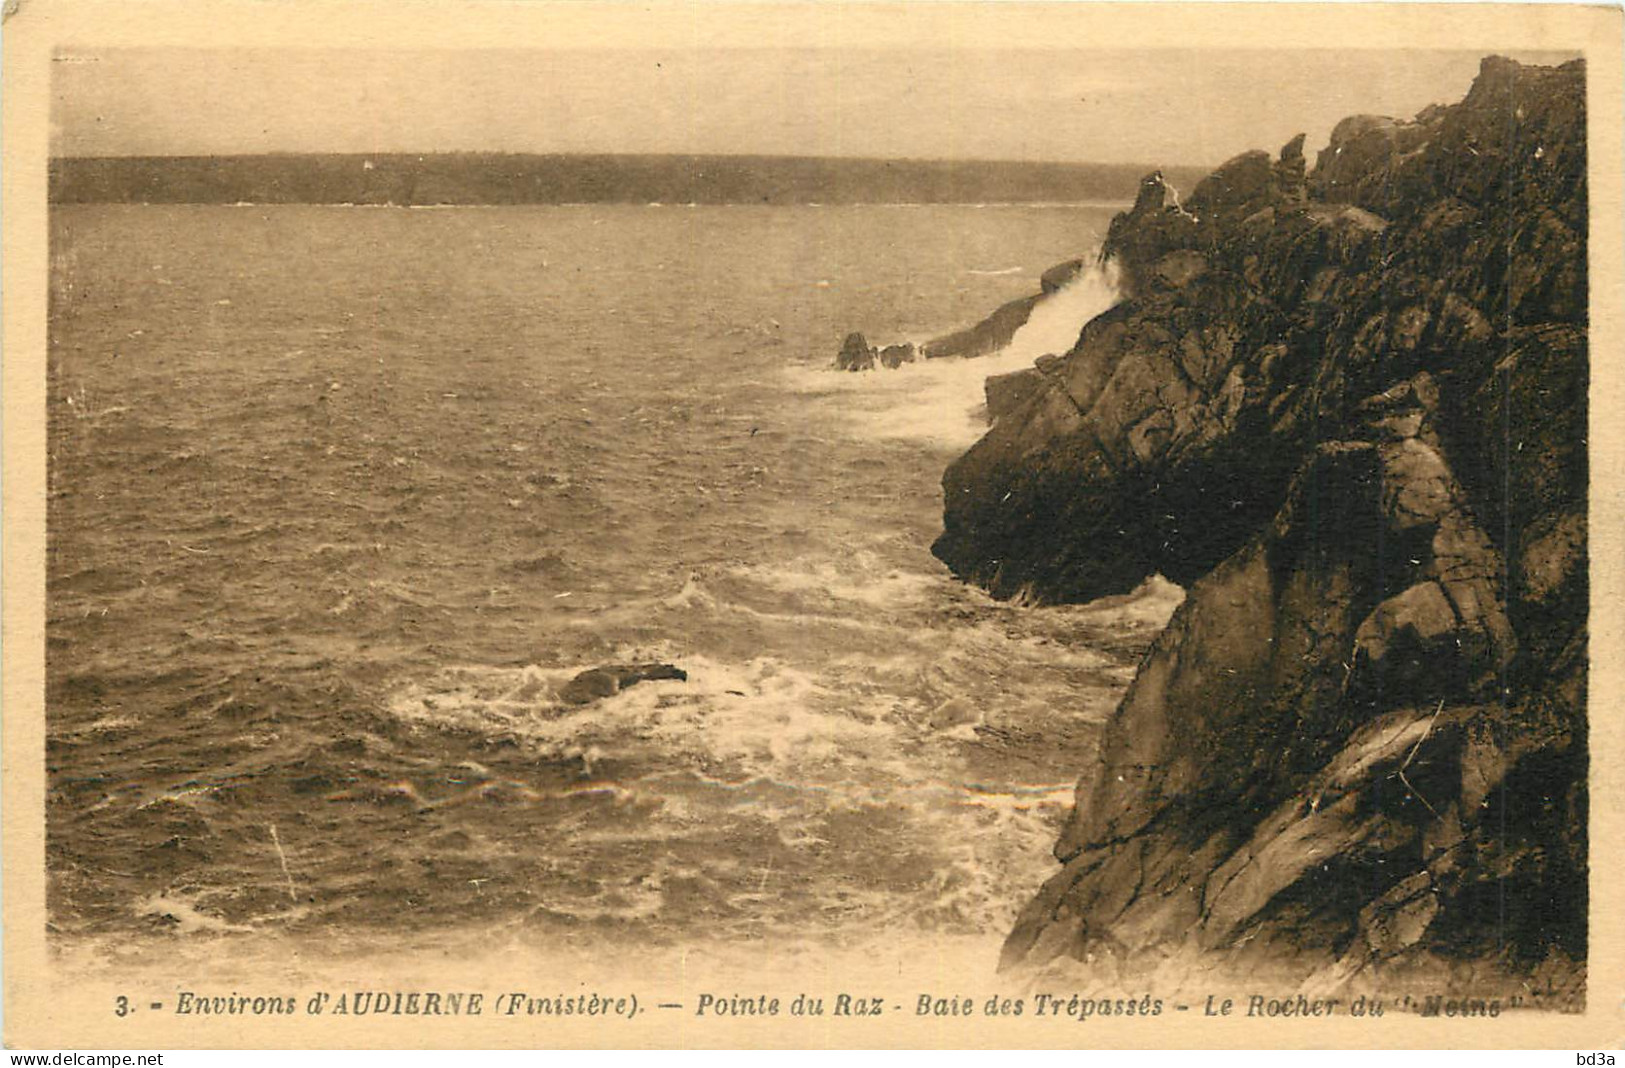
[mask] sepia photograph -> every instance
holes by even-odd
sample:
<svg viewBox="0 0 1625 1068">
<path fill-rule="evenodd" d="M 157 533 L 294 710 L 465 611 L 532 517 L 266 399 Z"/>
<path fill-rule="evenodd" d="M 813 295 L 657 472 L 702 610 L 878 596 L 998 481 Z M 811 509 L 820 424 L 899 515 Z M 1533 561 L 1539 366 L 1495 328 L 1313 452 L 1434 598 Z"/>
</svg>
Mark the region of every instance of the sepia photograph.
<svg viewBox="0 0 1625 1068">
<path fill-rule="evenodd" d="M 40 550 L 38 768 L 8 739 L 7 786 L 41 797 L 40 969 L 82 993 L 96 1028 L 151 1027 L 168 1044 L 331 1044 L 353 1020 L 368 1045 L 433 1043 L 445 1017 L 498 1045 L 576 1043 L 782 1044 L 766 1028 L 819 1018 L 817 1045 L 934 1043 L 903 1025 L 1009 1026 L 1017 1044 L 1206 1040 L 1148 1031 L 1222 1016 L 1306 1028 L 1371 1013 L 1414 1025 L 1581 1019 L 1620 998 L 1617 944 L 1599 973 L 1590 873 L 1613 846 L 1593 830 L 1593 305 L 1591 110 L 1597 62 L 1614 90 L 1618 18 L 1578 22 L 1585 32 L 1282 35 L 1291 44 L 1095 34 L 1083 5 L 868 5 L 873 35 L 842 22 L 847 5 L 666 7 L 643 38 L 603 4 L 455 48 L 425 39 L 57 36 L 41 76 Z M 1066 32 L 1014 32 L 1041 13 Z"/>
</svg>

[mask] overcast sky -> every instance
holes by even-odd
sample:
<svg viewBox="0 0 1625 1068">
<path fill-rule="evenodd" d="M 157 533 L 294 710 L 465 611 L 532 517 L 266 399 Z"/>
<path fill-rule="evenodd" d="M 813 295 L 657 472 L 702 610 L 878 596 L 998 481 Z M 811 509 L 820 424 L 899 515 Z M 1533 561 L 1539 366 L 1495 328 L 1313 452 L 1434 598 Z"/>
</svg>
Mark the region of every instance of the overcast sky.
<svg viewBox="0 0 1625 1068">
<path fill-rule="evenodd" d="M 1459 100 L 1477 71 L 1480 52 L 1394 51 L 999 50 L 929 48 L 898 50 L 734 48 L 367 52 L 277 49 L 64 51 L 54 64 L 53 152 L 64 155 L 490 150 L 528 152 L 724 153 L 1212 164 L 1251 147 L 1274 149 L 1300 131 L 1308 133 L 1311 156 L 1339 118 L 1361 112 L 1409 117 L 1430 103 Z M 1572 54 L 1518 54 L 1525 61 L 1560 62 Z"/>
</svg>

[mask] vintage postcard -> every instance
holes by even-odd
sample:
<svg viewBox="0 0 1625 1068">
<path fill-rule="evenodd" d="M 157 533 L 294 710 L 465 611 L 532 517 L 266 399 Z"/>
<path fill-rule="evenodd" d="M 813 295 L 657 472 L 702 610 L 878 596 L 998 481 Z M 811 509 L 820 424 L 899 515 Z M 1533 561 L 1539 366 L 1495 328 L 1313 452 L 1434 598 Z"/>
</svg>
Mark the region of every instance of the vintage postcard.
<svg viewBox="0 0 1625 1068">
<path fill-rule="evenodd" d="M 1605 864 L 1622 844 L 1620 692 L 1621 12 L 1569 5 L 274 3 L 20 0 L 4 23 L 4 1011 L 11 1047 L 1614 1047 L 1625 1034 L 1621 895 Z"/>
</svg>

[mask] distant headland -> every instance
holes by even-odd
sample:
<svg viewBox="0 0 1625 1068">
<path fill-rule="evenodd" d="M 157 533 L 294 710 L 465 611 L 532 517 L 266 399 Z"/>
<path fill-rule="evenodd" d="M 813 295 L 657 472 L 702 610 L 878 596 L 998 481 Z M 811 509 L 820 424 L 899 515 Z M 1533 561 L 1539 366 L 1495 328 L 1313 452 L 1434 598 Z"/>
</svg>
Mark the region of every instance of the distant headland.
<svg viewBox="0 0 1625 1068">
<path fill-rule="evenodd" d="M 87 157 L 57 157 L 50 162 L 51 203 L 198 203 L 460 205 L 597 203 L 748 204 L 939 204 L 1132 202 L 1145 167 L 1138 164 L 1089 164 L 1044 162 L 709 155 L 549 155 L 493 153 L 279 154 L 256 155 Z M 1189 187 L 1207 172 L 1205 167 L 1164 169 L 1169 181 Z"/>
</svg>

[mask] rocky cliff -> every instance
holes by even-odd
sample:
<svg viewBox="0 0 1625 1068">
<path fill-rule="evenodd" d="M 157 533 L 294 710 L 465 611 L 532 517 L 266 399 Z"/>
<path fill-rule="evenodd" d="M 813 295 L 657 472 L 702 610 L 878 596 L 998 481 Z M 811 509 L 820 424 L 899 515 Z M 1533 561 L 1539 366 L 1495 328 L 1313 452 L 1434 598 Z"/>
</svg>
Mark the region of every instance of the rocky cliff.
<svg viewBox="0 0 1625 1068">
<path fill-rule="evenodd" d="M 1579 62 L 1548 69 L 1488 58 L 1464 101 L 1404 121 L 1361 116 L 1342 122 L 1310 171 L 1298 137 L 1277 156 L 1253 151 L 1228 162 L 1177 204 L 1156 174 L 1146 179 L 1134 209 L 1114 220 L 1103 254 L 1120 264 L 1126 300 L 1085 326 L 1072 351 L 1033 370 L 984 438 L 945 474 L 945 529 L 934 550 L 958 574 L 1000 595 L 1073 602 L 1127 590 L 1157 572 L 1188 586 L 1189 596 L 1143 662 L 1097 753 L 1083 755 L 1076 807 L 1054 851 L 1063 866 L 1024 911 L 1005 948 L 1007 966 L 1077 958 L 1106 975 L 1145 972 L 1172 958 L 1254 970 L 1266 966 L 1315 985 L 1415 974 L 1481 981 L 1540 973 L 1558 1003 L 1578 995 L 1586 949 L 1587 408 L 1585 75 Z"/>
</svg>

